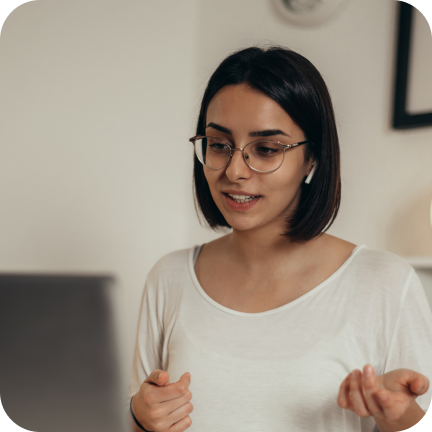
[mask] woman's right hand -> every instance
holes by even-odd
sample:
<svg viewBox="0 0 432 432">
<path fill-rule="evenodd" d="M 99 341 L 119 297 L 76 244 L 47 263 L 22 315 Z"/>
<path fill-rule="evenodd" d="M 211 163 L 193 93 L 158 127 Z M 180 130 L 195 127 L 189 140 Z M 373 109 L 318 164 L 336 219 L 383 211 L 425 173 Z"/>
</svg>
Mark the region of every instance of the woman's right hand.
<svg viewBox="0 0 432 432">
<path fill-rule="evenodd" d="M 143 382 L 138 393 L 133 397 L 132 404 L 132 410 L 139 423 L 148 431 L 163 432 L 184 432 L 192 423 L 189 415 L 194 408 L 190 402 L 192 395 L 189 389 L 191 374 L 187 372 L 183 374 L 178 382 L 170 384 L 168 372 L 157 369 L 151 373 L 149 377 Z"/>
</svg>

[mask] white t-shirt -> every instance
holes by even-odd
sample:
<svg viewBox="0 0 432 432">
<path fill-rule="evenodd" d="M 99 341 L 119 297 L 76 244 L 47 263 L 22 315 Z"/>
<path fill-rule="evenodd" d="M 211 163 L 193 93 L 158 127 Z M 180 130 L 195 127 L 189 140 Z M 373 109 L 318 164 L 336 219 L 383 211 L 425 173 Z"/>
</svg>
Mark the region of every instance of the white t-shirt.
<svg viewBox="0 0 432 432">
<path fill-rule="evenodd" d="M 244 313 L 224 307 L 207 295 L 198 282 L 194 269 L 194 263 L 200 247 L 173 252 L 160 259 L 150 272 L 143 293 L 130 388 L 130 397 L 138 391 L 142 383 L 155 368 L 168 371 L 171 382 L 177 382 L 183 373 L 191 372 L 192 411 L 190 432 L 288 432 L 326 431 L 331 432 L 368 432 L 377 431 L 373 417 L 363 418 L 348 410 L 340 408 L 336 402 L 340 384 L 348 373 L 369 363 L 379 375 L 398 368 L 408 368 L 426 375 L 432 383 L 432 313 L 422 286 L 412 267 L 401 258 L 391 253 L 372 250 L 363 245 L 355 248 L 348 259 L 333 275 L 313 289 L 290 303 L 272 310 L 258 313 Z M 432 385 L 426 393 L 415 400 L 425 412 L 431 404 Z"/>
</svg>

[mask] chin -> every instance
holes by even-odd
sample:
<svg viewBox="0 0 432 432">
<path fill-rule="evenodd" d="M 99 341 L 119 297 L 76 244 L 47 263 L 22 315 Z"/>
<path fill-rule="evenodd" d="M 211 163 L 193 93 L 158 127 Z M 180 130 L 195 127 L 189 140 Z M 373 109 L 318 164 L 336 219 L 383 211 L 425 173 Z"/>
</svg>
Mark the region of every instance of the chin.
<svg viewBox="0 0 432 432">
<path fill-rule="evenodd" d="M 244 231 L 250 230 L 256 228 L 261 225 L 255 220 L 247 220 L 247 218 L 226 218 L 225 216 L 225 219 L 231 227 L 233 230 Z"/>
</svg>

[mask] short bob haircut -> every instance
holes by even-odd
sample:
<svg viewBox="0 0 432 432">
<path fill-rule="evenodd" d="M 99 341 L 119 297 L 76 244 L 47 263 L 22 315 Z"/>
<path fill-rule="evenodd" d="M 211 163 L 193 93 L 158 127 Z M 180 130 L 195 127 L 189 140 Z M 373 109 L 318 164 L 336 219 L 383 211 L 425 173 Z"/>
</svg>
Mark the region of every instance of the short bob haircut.
<svg viewBox="0 0 432 432">
<path fill-rule="evenodd" d="M 278 103 L 305 134 L 306 139 L 313 144 L 305 144 L 305 160 L 312 158 L 319 162 L 311 184 L 302 183 L 300 202 L 293 215 L 287 218 L 287 231 L 281 234 L 288 237 L 291 242 L 303 243 L 319 236 L 331 226 L 338 212 L 341 198 L 340 159 L 339 142 L 331 98 L 324 80 L 312 63 L 300 54 L 281 46 L 253 47 L 237 51 L 225 58 L 212 75 L 204 92 L 197 124 L 196 135 L 205 135 L 207 108 L 212 99 L 224 86 L 245 84 L 269 97 Z M 203 166 L 194 155 L 194 193 L 197 212 L 201 211 L 202 215 L 212 229 L 217 230 L 222 227 L 231 228 L 213 200 L 207 181 L 204 175 Z"/>
</svg>

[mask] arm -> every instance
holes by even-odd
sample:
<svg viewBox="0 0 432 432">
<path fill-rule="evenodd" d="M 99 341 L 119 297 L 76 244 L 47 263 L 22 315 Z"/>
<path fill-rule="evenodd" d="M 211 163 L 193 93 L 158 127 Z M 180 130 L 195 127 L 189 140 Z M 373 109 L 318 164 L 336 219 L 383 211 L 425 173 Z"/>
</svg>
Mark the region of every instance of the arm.
<svg viewBox="0 0 432 432">
<path fill-rule="evenodd" d="M 373 417 L 380 431 L 381 432 L 389 432 L 402 431 L 410 428 L 418 423 L 422 419 L 425 413 L 415 400 L 408 408 L 404 415 L 396 421 L 387 421 L 383 419 Z"/>
<path fill-rule="evenodd" d="M 162 369 L 162 351 L 163 335 L 160 316 L 157 306 L 157 283 L 152 276 L 153 268 L 147 278 L 142 294 L 140 304 L 136 339 L 133 357 L 132 370 L 130 381 L 129 394 L 127 402 L 128 415 L 131 432 L 144 432 L 137 425 L 132 417 L 130 410 L 130 400 L 133 395 L 132 407 L 135 417 L 137 412 L 135 401 L 137 395 L 143 382 L 150 376 L 151 372 L 157 369 Z"/>
</svg>

